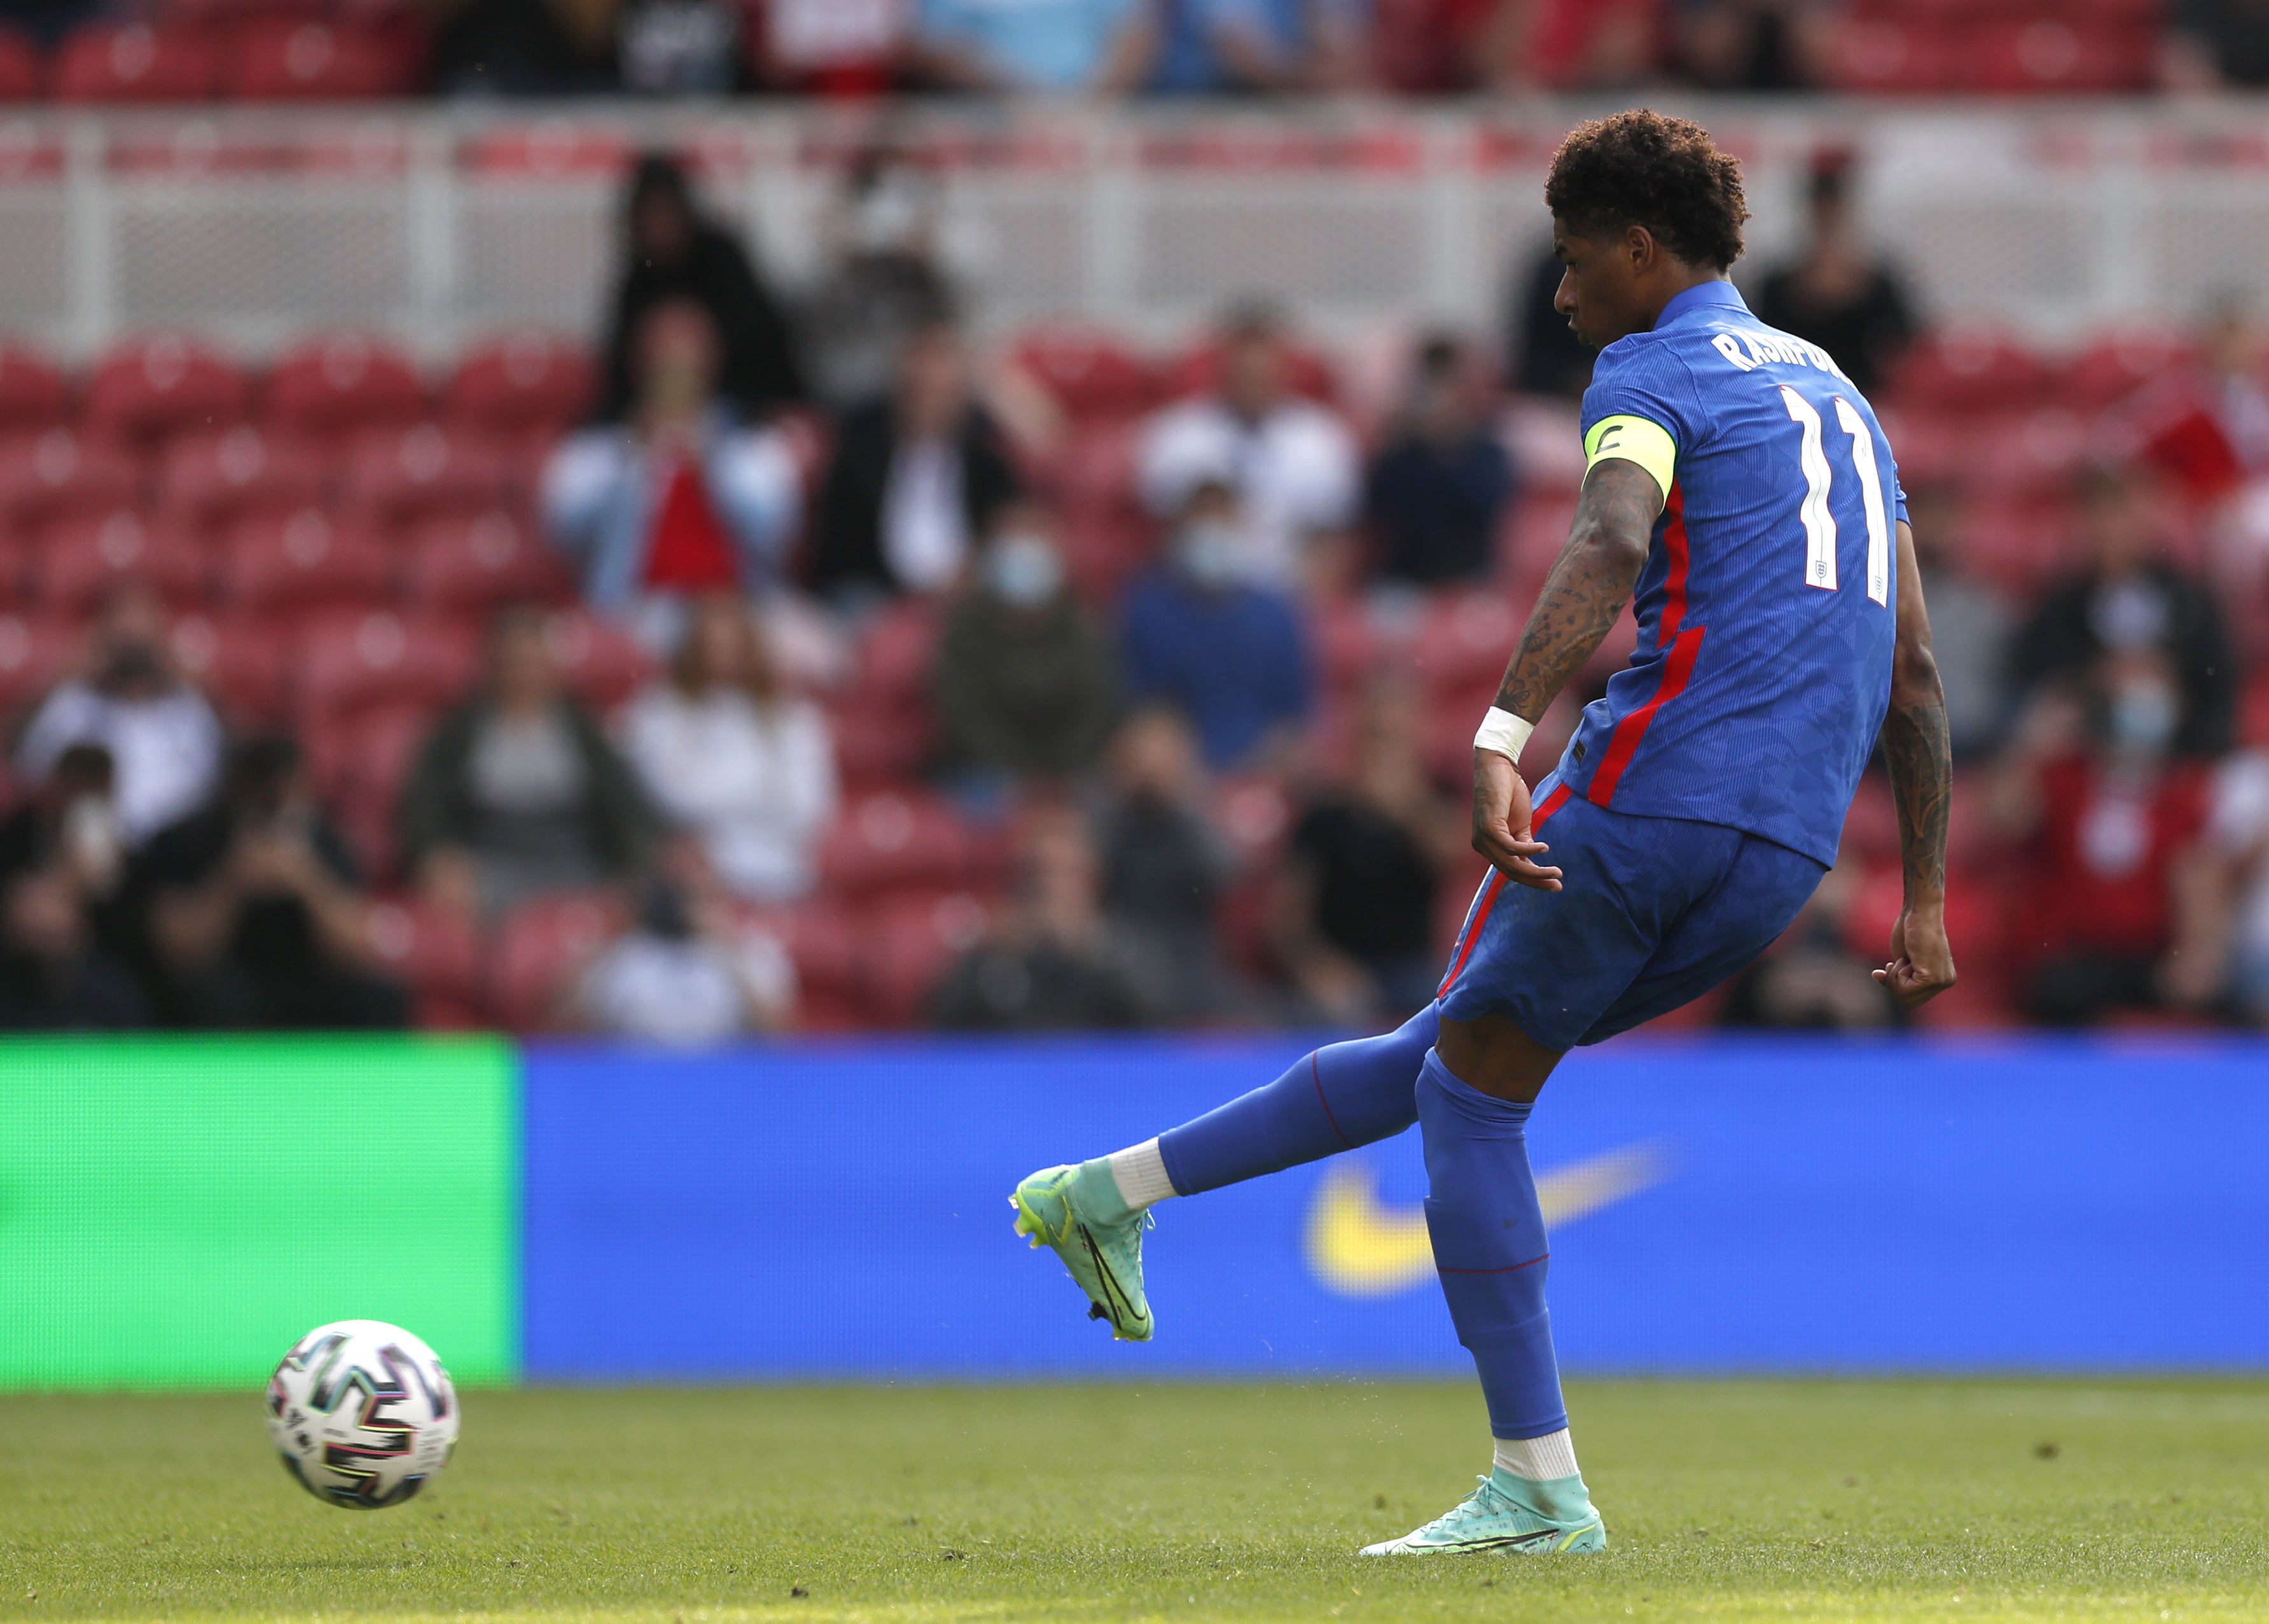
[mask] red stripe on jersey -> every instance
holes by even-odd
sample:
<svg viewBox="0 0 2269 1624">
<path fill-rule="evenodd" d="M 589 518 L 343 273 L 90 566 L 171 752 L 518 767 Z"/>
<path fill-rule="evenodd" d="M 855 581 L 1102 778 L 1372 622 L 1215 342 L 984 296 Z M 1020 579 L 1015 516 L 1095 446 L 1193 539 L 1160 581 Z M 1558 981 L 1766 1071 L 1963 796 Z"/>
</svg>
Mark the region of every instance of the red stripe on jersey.
<svg viewBox="0 0 2269 1624">
<path fill-rule="evenodd" d="M 1507 877 L 1501 870 L 1494 870 L 1477 899 L 1471 917 L 1460 935 L 1449 971 L 1437 993 L 1438 998 L 1445 995 L 1468 959 Z M 1532 836 L 1569 799 L 1571 787 L 1564 783 L 1556 786 L 1533 815 L 1531 828 Z"/>
<path fill-rule="evenodd" d="M 1671 647 L 1659 686 L 1652 699 L 1621 720 L 1612 735 L 1604 756 L 1586 790 L 1587 800 L 1604 808 L 1610 808 L 1618 784 L 1660 707 L 1679 697 L 1689 681 L 1705 631 L 1698 627 L 1680 632 Z"/>
<path fill-rule="evenodd" d="M 1683 516 L 1682 486 L 1674 479 L 1666 498 L 1664 541 L 1668 562 L 1666 581 L 1666 598 L 1657 632 L 1658 647 L 1674 642 L 1679 635 L 1688 606 L 1688 583 L 1689 559 L 1687 528 Z"/>
</svg>

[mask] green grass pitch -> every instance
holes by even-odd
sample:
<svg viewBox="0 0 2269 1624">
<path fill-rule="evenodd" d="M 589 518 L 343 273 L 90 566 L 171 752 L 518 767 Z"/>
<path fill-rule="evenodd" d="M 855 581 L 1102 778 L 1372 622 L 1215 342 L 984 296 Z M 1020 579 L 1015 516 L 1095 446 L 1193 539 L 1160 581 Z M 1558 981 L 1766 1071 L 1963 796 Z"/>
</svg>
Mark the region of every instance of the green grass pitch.
<svg viewBox="0 0 2269 1624">
<path fill-rule="evenodd" d="M 358 1516 L 321 1505 L 290 1482 L 268 1450 L 256 1396 L 0 1399 L 0 1619 L 418 1617 L 677 1620 L 2017 1619 L 2258 1619 L 2269 1617 L 2269 1383 L 1576 1383 L 1570 1391 L 1580 1453 L 1613 1536 L 1605 1557 L 1357 1561 L 1353 1549 L 1437 1514 L 1468 1488 L 1486 1454 L 1478 1398 L 1465 1385 L 1374 1384 L 528 1391 L 469 1393 L 458 1458 L 428 1496 L 388 1512 Z"/>
</svg>

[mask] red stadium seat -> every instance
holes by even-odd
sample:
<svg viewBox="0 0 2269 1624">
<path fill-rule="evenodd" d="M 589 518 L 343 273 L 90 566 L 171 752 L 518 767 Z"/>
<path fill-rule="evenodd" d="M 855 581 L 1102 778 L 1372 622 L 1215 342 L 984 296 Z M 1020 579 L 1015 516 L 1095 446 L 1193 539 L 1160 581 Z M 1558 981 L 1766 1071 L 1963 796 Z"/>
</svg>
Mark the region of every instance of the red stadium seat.
<svg viewBox="0 0 2269 1624">
<path fill-rule="evenodd" d="M 62 425 L 69 412 L 69 389 L 63 375 L 52 361 L 33 350 L 11 344 L 0 346 L 0 434 L 34 432 Z"/>
<path fill-rule="evenodd" d="M 1501 678 L 1520 631 L 1520 621 L 1501 591 L 1482 588 L 1442 594 L 1431 602 L 1413 645 L 1419 676 L 1431 693 L 1452 693 L 1496 684 Z"/>
<path fill-rule="evenodd" d="M 1140 426 L 1121 421 L 1075 424 L 1050 461 L 1046 478 L 1069 525 L 1075 527 L 1125 518 L 1148 524 L 1137 495 L 1135 464 Z"/>
<path fill-rule="evenodd" d="M 85 638 L 82 629 L 48 614 L 33 616 L 0 615 L 0 717 L 15 719 L 73 669 L 84 651 Z"/>
<path fill-rule="evenodd" d="M 797 974 L 800 1009 L 819 1004 L 856 1006 L 859 1002 L 867 938 L 861 924 L 838 903 L 821 897 L 780 913 L 751 911 L 752 919 L 776 936 L 794 961 Z"/>
<path fill-rule="evenodd" d="M 876 613 L 860 641 L 850 701 L 860 706 L 885 709 L 926 705 L 936 653 L 940 625 L 934 604 L 908 598 Z"/>
<path fill-rule="evenodd" d="M 2077 469 L 2088 458 L 2092 444 L 2089 422 L 2064 407 L 2045 407 L 2029 412 L 2016 412 L 1980 423 L 1973 438 L 1966 441 L 1962 476 L 1973 490 L 2017 499 L 2054 494 L 2067 490 Z"/>
<path fill-rule="evenodd" d="M 946 890 L 964 884 L 976 865 L 976 843 L 960 816 L 942 799 L 925 792 L 884 790 L 850 801 L 823 841 L 818 858 L 823 886 L 831 895 L 866 897 L 893 890 Z"/>
<path fill-rule="evenodd" d="M 992 920 L 992 910 L 983 898 L 967 891 L 889 898 L 862 913 L 863 993 L 867 1009 L 876 1024 L 901 1029 L 919 1024 L 931 993 L 955 962 L 983 939 Z"/>
<path fill-rule="evenodd" d="M 409 427 L 377 429 L 356 437 L 345 461 L 345 494 L 349 504 L 389 528 L 412 524 L 432 515 L 476 513 L 496 506 L 506 494 L 502 460 L 494 444 L 450 433 L 433 424 L 421 423 Z"/>
<path fill-rule="evenodd" d="M 329 334 L 292 347 L 278 362 L 268 381 L 263 402 L 270 424 L 314 434 L 343 434 L 363 429 L 413 423 L 425 413 L 425 389 L 414 362 L 387 341 L 356 331 Z"/>
<path fill-rule="evenodd" d="M 374 875 L 391 875 L 397 867 L 396 810 L 402 787 L 435 725 L 435 710 L 425 705 L 381 705 L 334 720 L 318 712 L 308 719 L 305 734 L 320 794 L 334 809 L 358 855 Z"/>
<path fill-rule="evenodd" d="M 273 625 L 195 614 L 177 617 L 169 634 L 169 647 L 177 668 L 211 698 L 233 727 L 255 732 L 278 726 L 285 713 L 286 661 Z"/>
<path fill-rule="evenodd" d="M 236 611 L 248 615 L 273 616 L 316 609 L 373 605 L 387 600 L 392 589 L 395 561 L 389 550 L 361 527 L 336 522 L 321 509 L 309 507 L 278 515 L 256 516 L 231 526 L 222 548 L 221 595 Z"/>
<path fill-rule="evenodd" d="M 115 434 L 137 437 L 160 436 L 191 428 L 219 430 L 242 416 L 247 393 L 242 375 L 224 357 L 192 338 L 168 333 L 130 339 L 113 347 L 95 367 L 87 387 L 85 411 L 89 424 Z"/>
<path fill-rule="evenodd" d="M 538 331 L 503 334 L 469 349 L 446 389 L 446 411 L 453 422 L 485 432 L 515 436 L 557 431 L 573 422 L 592 405 L 596 373 L 588 350 L 573 341 Z"/>
<path fill-rule="evenodd" d="M 1222 358 L 1222 347 L 1218 341 L 1209 337 L 1171 361 L 1164 370 L 1164 397 L 1179 399 L 1210 392 L 1216 385 Z M 1328 403 L 1336 401 L 1338 388 L 1335 368 L 1325 356 L 1294 343 L 1286 348 L 1286 376 L 1292 390 L 1316 401 Z"/>
<path fill-rule="evenodd" d="M 40 95 L 42 77 L 41 56 L 33 42 L 13 29 L 0 28 L 0 102 L 20 102 L 33 100 Z"/>
<path fill-rule="evenodd" d="M 460 624 L 379 610 L 312 616 L 301 624 L 297 643 L 299 709 L 310 717 L 336 718 L 377 705 L 438 708 L 460 704 L 473 689 L 478 668 L 477 640 L 470 630 Z"/>
<path fill-rule="evenodd" d="M 223 78 L 224 93 L 243 100 L 339 100 L 378 98 L 403 93 L 410 90 L 410 65 L 397 33 L 314 18 L 277 18 L 252 23 L 233 31 Z"/>
<path fill-rule="evenodd" d="M 279 513 L 320 504 L 323 493 L 319 455 L 307 446 L 266 433 L 247 424 L 218 433 L 186 436 L 166 447 L 159 481 L 159 506 L 207 534 L 255 515 Z"/>
<path fill-rule="evenodd" d="M 857 791 L 903 786 L 928 767 L 935 752 L 935 722 L 927 709 L 906 707 L 880 710 L 848 702 L 831 710 L 830 719 L 838 769 L 848 788 Z"/>
<path fill-rule="evenodd" d="M 447 910 L 434 908 L 412 898 L 384 898 L 373 903 L 366 913 L 365 934 L 373 953 L 395 979 L 410 986 L 415 998 L 417 1025 L 425 1030 L 468 1030 L 482 1024 L 484 989 L 480 941 L 470 920 Z"/>
<path fill-rule="evenodd" d="M 1318 667 L 1328 689 L 1343 690 L 1359 686 L 1373 671 L 1378 652 L 1378 639 L 1365 605 L 1359 600 L 1341 596 L 1319 605 L 1309 623 Z"/>
<path fill-rule="evenodd" d="M 2038 16 L 2031 20 L 1984 24 L 1963 32 L 1960 56 L 1965 69 L 1959 77 L 1964 87 L 1993 93 L 2021 92 L 2086 93 L 2144 89 L 2153 70 L 2154 53 L 2148 36 L 2140 30 Z"/>
<path fill-rule="evenodd" d="M 112 444 L 89 439 L 65 429 L 53 429 L 34 438 L 0 445 L 0 522 L 18 532 L 71 513 L 109 511 L 137 504 L 140 497 L 140 464 Z"/>
<path fill-rule="evenodd" d="M 2195 347 L 2184 334 L 2163 328 L 2142 328 L 2101 335 L 2064 370 L 2058 380 L 2058 396 L 2076 411 L 2102 410 L 2128 399 L 2147 385 L 2169 375 L 2186 373 L 2197 359 Z"/>
<path fill-rule="evenodd" d="M 2027 408 L 2044 402 L 2050 379 L 2039 360 L 2014 336 L 1990 327 L 1964 326 L 1946 328 L 1915 344 L 1897 363 L 1889 393 L 1895 403 L 1918 410 L 1964 416 Z"/>
<path fill-rule="evenodd" d="M 1848 92 L 1906 95 L 1934 93 L 1947 88 L 1955 72 L 1954 37 L 1943 28 L 1925 21 L 1857 18 L 1843 23 L 1832 39 L 1829 69 L 1830 81 L 1838 88 Z"/>
<path fill-rule="evenodd" d="M 214 34 L 253 22 L 321 17 L 331 9 L 328 0 L 143 0 L 141 8 L 155 17 L 159 21 Z"/>
<path fill-rule="evenodd" d="M 79 27 L 63 41 L 53 62 L 49 83 L 51 93 L 58 100 L 75 102 L 173 102 L 204 100 L 214 92 L 218 60 L 211 41 L 201 33 L 176 28 L 97 23 Z"/>
<path fill-rule="evenodd" d="M 509 916 L 499 930 L 491 949 L 490 1004 L 501 1024 L 509 1031 L 533 1032 L 554 1028 L 562 1000 L 572 995 L 572 982 L 629 924 L 627 909 L 617 893 L 602 891 L 547 897 L 525 904 Z"/>
<path fill-rule="evenodd" d="M 1149 365 L 1106 329 L 1086 324 L 1064 324 L 1040 328 L 1024 335 L 1013 347 L 1010 359 L 1046 391 L 1067 417 L 1077 420 L 1125 418 L 1146 411 L 1156 398 L 1156 386 Z"/>
<path fill-rule="evenodd" d="M 199 542 L 179 524 L 147 521 L 133 509 L 122 508 L 106 513 L 73 515 L 52 522 L 39 534 L 36 572 L 44 609 L 77 617 L 90 614 L 108 594 L 130 582 L 149 586 L 177 608 L 201 604 L 209 587 L 211 560 Z"/>
<path fill-rule="evenodd" d="M 415 611 L 456 616 L 484 616 L 506 602 L 557 600 L 572 591 L 572 584 L 543 542 L 507 511 L 494 509 L 470 516 L 448 516 L 428 520 L 413 533 L 406 554 L 404 572 L 405 602 Z"/>
<path fill-rule="evenodd" d="M 600 712 L 612 711 L 623 704 L 652 675 L 655 664 L 647 652 L 618 628 L 584 611 L 573 609 L 554 615 L 550 622 L 549 640 L 565 681 L 590 706 Z"/>
</svg>

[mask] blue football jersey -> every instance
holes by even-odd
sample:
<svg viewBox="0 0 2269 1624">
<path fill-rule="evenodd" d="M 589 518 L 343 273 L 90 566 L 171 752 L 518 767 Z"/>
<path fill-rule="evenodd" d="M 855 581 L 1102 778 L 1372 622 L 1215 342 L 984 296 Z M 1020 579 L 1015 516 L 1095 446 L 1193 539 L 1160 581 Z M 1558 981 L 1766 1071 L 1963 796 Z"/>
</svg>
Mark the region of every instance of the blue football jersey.
<svg viewBox="0 0 2269 1624">
<path fill-rule="evenodd" d="M 1887 711 L 1897 609 L 1895 523 L 1905 516 L 1893 454 L 1869 404 L 1822 349 L 1761 324 L 1729 283 L 1709 283 L 1675 296 L 1652 330 L 1622 338 L 1601 351 L 1581 412 L 1588 459 L 1626 454 L 1667 476 L 1667 500 L 1636 588 L 1637 651 L 1585 713 L 1559 765 L 1563 786 L 1603 808 L 1729 825 L 1833 865 L 1850 804 Z"/>
</svg>

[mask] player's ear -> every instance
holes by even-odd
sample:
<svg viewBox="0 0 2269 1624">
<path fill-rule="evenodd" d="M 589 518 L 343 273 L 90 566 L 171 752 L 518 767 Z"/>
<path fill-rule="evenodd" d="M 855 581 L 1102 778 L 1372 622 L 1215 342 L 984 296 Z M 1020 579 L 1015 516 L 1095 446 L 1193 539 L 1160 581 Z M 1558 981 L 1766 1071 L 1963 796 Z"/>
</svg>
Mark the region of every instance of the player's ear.
<svg viewBox="0 0 2269 1624">
<path fill-rule="evenodd" d="M 1627 262 L 1635 274 L 1643 274 L 1652 268 L 1663 251 L 1651 233 L 1644 225 L 1634 224 L 1626 228 L 1622 247 Z"/>
</svg>

